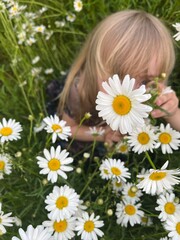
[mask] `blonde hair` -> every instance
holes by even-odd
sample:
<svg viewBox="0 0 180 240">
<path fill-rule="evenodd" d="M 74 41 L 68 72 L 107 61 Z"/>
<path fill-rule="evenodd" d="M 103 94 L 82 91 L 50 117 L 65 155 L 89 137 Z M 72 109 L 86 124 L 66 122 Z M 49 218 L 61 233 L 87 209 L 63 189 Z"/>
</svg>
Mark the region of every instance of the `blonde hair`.
<svg viewBox="0 0 180 240">
<path fill-rule="evenodd" d="M 121 79 L 127 74 L 135 78 L 147 74 L 149 62 L 155 57 L 159 71 L 159 74 L 165 72 L 167 77 L 169 76 L 174 66 L 175 56 L 172 37 L 164 24 L 157 18 L 150 14 L 140 10 L 125 10 L 113 14 L 107 17 L 97 25 L 87 39 L 83 48 L 71 68 L 66 81 L 64 89 L 61 94 L 58 108 L 58 112 L 62 113 L 65 104 L 68 98 L 70 89 L 75 77 L 79 75 L 78 92 L 79 90 L 80 103 L 79 112 L 76 112 L 75 120 L 78 121 L 82 118 L 85 112 L 90 112 L 95 114 L 95 100 L 99 89 L 97 80 L 104 81 L 114 74 L 118 74 Z"/>
</svg>

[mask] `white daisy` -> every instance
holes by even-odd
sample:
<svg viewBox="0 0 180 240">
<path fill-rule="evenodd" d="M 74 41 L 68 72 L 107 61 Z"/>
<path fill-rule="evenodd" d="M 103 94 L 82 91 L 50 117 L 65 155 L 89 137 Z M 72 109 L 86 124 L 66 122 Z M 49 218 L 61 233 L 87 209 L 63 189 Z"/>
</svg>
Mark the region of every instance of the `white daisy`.
<svg viewBox="0 0 180 240">
<path fill-rule="evenodd" d="M 119 181 L 123 180 L 122 181 L 126 182 L 126 178 L 130 178 L 130 174 L 128 168 L 124 167 L 124 162 L 122 162 L 119 158 L 118 160 L 109 158 L 110 159 L 107 159 L 103 160 L 101 165 L 100 166 L 101 176 L 104 175 L 106 176 L 106 179 L 112 179 L 114 178 L 118 180 Z M 107 175 L 106 173 L 107 171 Z"/>
<path fill-rule="evenodd" d="M 67 179 L 67 176 L 65 172 L 68 172 L 73 170 L 73 168 L 67 165 L 73 162 L 73 158 L 67 156 L 70 154 L 65 149 L 61 151 L 61 149 L 60 144 L 56 149 L 52 146 L 49 151 L 46 149 L 45 148 L 43 152 L 45 157 L 37 156 L 38 162 L 37 162 L 40 168 L 42 168 L 42 171 L 41 169 L 40 174 L 45 174 L 49 175 L 47 177 L 48 181 L 51 181 L 52 183 L 57 182 L 58 176 L 58 175 L 64 178 L 65 179 Z"/>
<path fill-rule="evenodd" d="M 158 207 L 155 208 L 156 210 L 161 212 L 158 217 L 161 221 L 166 221 L 168 217 L 177 213 L 180 215 L 180 204 L 178 204 L 174 201 L 176 196 L 175 195 L 174 193 L 170 193 L 166 192 L 165 195 L 161 194 L 157 200 Z"/>
<path fill-rule="evenodd" d="M 117 217 L 117 224 L 127 227 L 129 222 L 131 226 L 134 226 L 135 224 L 139 224 L 141 223 L 141 219 L 144 215 L 144 212 L 138 209 L 141 207 L 141 204 L 134 204 L 130 203 L 127 201 L 122 201 L 124 202 L 117 203 L 116 208 L 116 213 L 115 213 Z"/>
<path fill-rule="evenodd" d="M 39 225 L 35 228 L 31 225 L 30 224 L 27 228 L 26 232 L 21 228 L 20 227 L 19 232 L 20 238 L 16 237 L 12 237 L 12 240 L 32 240 L 30 239 L 37 240 L 49 240 L 51 236 L 51 234 L 46 227 L 45 229 L 44 226 L 40 225 Z"/>
<path fill-rule="evenodd" d="M 178 41 L 180 40 L 180 23 L 176 23 L 176 24 L 171 25 L 174 27 L 175 27 L 178 32 L 173 36 L 177 42 Z"/>
<path fill-rule="evenodd" d="M 46 29 L 47 28 L 43 25 L 38 25 L 40 26 L 35 26 L 34 29 L 35 32 L 44 33 Z"/>
<path fill-rule="evenodd" d="M 33 65 L 37 63 L 38 61 L 39 63 L 40 58 L 41 57 L 37 56 L 33 58 L 32 63 Z"/>
<path fill-rule="evenodd" d="M 180 215 L 176 214 L 171 216 L 165 221 L 164 225 L 165 231 L 166 229 L 169 233 L 168 232 L 168 237 L 169 237 L 173 240 L 179 240 L 180 238 Z"/>
<path fill-rule="evenodd" d="M 0 172 L 4 173 L 8 175 L 12 172 L 12 164 L 10 160 L 10 156 L 9 156 L 6 154 L 0 154 Z"/>
<path fill-rule="evenodd" d="M 6 233 L 6 228 L 5 228 L 6 226 L 9 227 L 13 226 L 14 218 L 12 217 L 10 217 L 12 213 L 8 213 L 4 214 L 4 212 L 2 210 L 2 203 L 0 203 L 0 231 L 2 234 Z"/>
<path fill-rule="evenodd" d="M 53 239 L 57 239 L 66 240 L 71 239 L 75 236 L 74 229 L 75 231 L 76 218 L 74 217 L 69 217 L 71 218 L 66 218 L 58 221 L 54 220 L 45 221 L 42 223 L 48 230 L 52 235 L 53 237 Z"/>
<path fill-rule="evenodd" d="M 17 16 L 21 14 L 24 9 L 26 9 L 27 6 L 25 5 L 21 5 L 21 6 L 16 2 L 15 4 L 15 1 L 11 7 L 10 7 L 8 11 L 9 11 L 9 14 L 10 18 L 16 17 Z"/>
<path fill-rule="evenodd" d="M 68 136 L 71 136 L 71 130 L 69 126 L 66 126 L 66 121 L 62 120 L 61 121 L 57 115 L 54 115 L 54 118 L 51 114 L 50 117 L 47 117 L 42 120 L 48 125 L 44 128 L 48 133 L 52 133 L 52 142 L 55 143 L 57 138 L 58 137 L 63 140 L 68 140 Z"/>
<path fill-rule="evenodd" d="M 59 221 L 65 219 L 63 218 L 68 218 L 72 216 L 78 210 L 79 200 L 79 196 L 75 191 L 74 189 L 70 188 L 66 185 L 59 187 L 54 185 L 53 192 L 49 194 L 46 198 L 45 202 L 47 205 L 45 208 L 50 212 L 48 216 L 51 220 L 54 220 Z"/>
<path fill-rule="evenodd" d="M 122 194 L 123 194 L 122 199 L 128 200 L 128 202 L 133 203 L 134 203 L 140 200 L 141 195 L 142 197 L 142 192 L 138 189 L 134 183 L 128 183 L 130 182 L 126 183 L 125 183 L 123 187 Z"/>
<path fill-rule="evenodd" d="M 178 175 L 180 175 L 180 171 L 179 169 L 173 170 L 168 170 L 166 169 L 168 165 L 168 161 L 161 167 L 162 168 L 157 170 L 151 169 L 150 168 L 149 173 L 145 174 L 140 174 L 136 176 L 139 178 L 141 178 L 141 180 L 137 185 L 137 187 L 141 189 L 147 193 L 148 194 L 154 195 L 156 194 L 160 194 L 164 192 L 164 190 L 172 190 L 174 185 L 179 183 L 180 181 L 179 177 L 175 176 Z"/>
<path fill-rule="evenodd" d="M 11 141 L 16 140 L 21 138 L 20 135 L 21 130 L 22 132 L 22 128 L 19 122 L 17 122 L 13 119 L 6 120 L 4 117 L 2 120 L 2 122 L 0 122 L 0 142 L 3 143 L 6 141 Z"/>
<path fill-rule="evenodd" d="M 153 150 L 155 147 L 156 142 L 157 138 L 156 133 L 155 135 L 154 130 L 149 124 L 148 126 L 144 125 L 145 126 L 135 128 L 130 134 L 130 136 L 127 136 L 128 142 L 131 147 L 132 147 L 132 151 L 136 152 L 139 154 L 143 152 L 149 151 L 153 152 Z"/>
<path fill-rule="evenodd" d="M 82 215 L 85 211 L 86 209 L 87 211 L 87 206 L 83 205 L 84 201 L 83 203 L 83 200 L 80 200 L 79 203 L 77 211 L 76 211 L 74 216 L 77 218 L 78 217 L 82 217 Z"/>
<path fill-rule="evenodd" d="M 145 86 L 143 84 L 139 89 L 133 90 L 135 82 L 134 78 L 130 79 L 130 75 L 126 75 L 122 83 L 117 74 L 110 78 L 109 79 L 109 83 L 103 81 L 102 85 L 106 93 L 99 91 L 97 96 L 96 103 L 97 104 L 96 108 L 99 112 L 99 117 L 102 117 L 113 130 L 119 130 L 123 134 L 132 132 L 133 128 L 138 125 L 142 126 L 144 123 L 144 118 L 148 118 L 148 114 L 153 108 L 141 103 L 148 100 L 152 96 L 149 94 L 145 94 L 146 90 Z"/>
<path fill-rule="evenodd" d="M 81 0 L 74 0 L 73 4 L 74 6 L 75 11 L 80 12 L 82 10 L 83 6 L 83 4 Z"/>
<path fill-rule="evenodd" d="M 92 213 L 89 217 L 89 215 L 86 211 L 84 214 L 83 212 L 82 218 L 77 218 L 76 226 L 75 231 L 76 229 L 78 237 L 80 235 L 81 235 L 81 239 L 84 240 L 96 240 L 98 239 L 97 236 L 102 237 L 104 234 L 99 228 L 103 226 L 104 226 L 104 222 L 99 220 L 100 217 L 98 216 L 95 217 L 94 213 Z"/>
<path fill-rule="evenodd" d="M 44 71 L 46 75 L 47 73 L 47 75 L 53 73 L 54 69 L 53 68 L 49 68 Z"/>
<path fill-rule="evenodd" d="M 66 17 L 66 20 L 70 22 L 74 22 L 76 18 L 76 15 L 72 13 L 68 13 Z"/>
<path fill-rule="evenodd" d="M 153 223 L 152 218 L 146 215 L 145 214 L 142 218 L 141 216 L 141 225 L 146 226 L 151 226 Z"/>
<path fill-rule="evenodd" d="M 118 179 L 112 179 L 112 187 L 115 193 L 121 192 L 125 183 L 122 181 L 116 180 Z"/>
<path fill-rule="evenodd" d="M 125 141 L 120 141 L 120 142 L 116 144 L 115 149 L 116 147 L 116 152 L 119 153 L 124 154 L 128 154 L 130 148 L 129 147 L 128 143 Z"/>
<path fill-rule="evenodd" d="M 36 41 L 36 39 L 32 36 L 30 36 L 26 41 L 26 45 L 31 46 L 32 46 L 32 43 L 33 45 Z M 35 76 L 33 74 L 32 72 L 32 76 Z M 38 69 L 41 71 L 41 68 Z M 39 73 L 36 74 L 36 75 L 37 76 Z"/>
<path fill-rule="evenodd" d="M 159 240 L 171 240 L 173 239 L 166 237 L 162 237 L 164 238 L 160 238 Z"/>
<path fill-rule="evenodd" d="M 180 132 L 176 131 L 171 128 L 169 122 L 165 127 L 163 123 L 161 123 L 159 129 L 160 132 L 157 135 L 158 139 L 158 143 L 156 144 L 156 148 L 160 147 L 161 146 L 162 153 L 164 154 L 169 153 L 169 154 L 173 153 L 172 149 L 177 151 L 180 145 Z"/>
<path fill-rule="evenodd" d="M 95 137 L 99 136 L 103 136 L 105 132 L 105 131 L 101 126 L 99 129 L 94 126 L 95 127 L 89 127 L 89 131 L 86 132 L 86 133 Z"/>
</svg>

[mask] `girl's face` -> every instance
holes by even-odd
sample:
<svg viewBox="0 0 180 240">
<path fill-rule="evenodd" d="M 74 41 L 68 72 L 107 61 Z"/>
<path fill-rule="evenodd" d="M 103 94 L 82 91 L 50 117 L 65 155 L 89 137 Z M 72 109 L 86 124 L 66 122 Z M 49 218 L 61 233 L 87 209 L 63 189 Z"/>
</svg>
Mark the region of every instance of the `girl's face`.
<svg viewBox="0 0 180 240">
<path fill-rule="evenodd" d="M 135 89 L 139 88 L 141 85 L 145 85 L 147 87 L 152 83 L 153 83 L 155 78 L 159 76 L 160 76 L 161 72 L 159 71 L 158 66 L 156 59 L 157 58 L 153 58 L 149 63 L 148 70 L 146 75 L 144 75 L 134 78 L 136 79 L 135 83 L 134 88 Z M 98 81 L 99 91 L 101 91 L 105 93 L 105 91 L 102 86 L 102 80 L 99 79 Z M 129 76 L 132 78 L 133 78 L 133 76 Z"/>
<path fill-rule="evenodd" d="M 150 62 L 148 68 L 147 75 L 141 76 L 137 79 L 136 78 L 136 82 L 134 88 L 135 89 L 139 88 L 141 85 L 145 85 L 147 86 L 151 83 L 153 83 L 154 79 L 159 76 L 160 76 L 161 73 L 160 72 L 158 68 L 158 66 L 157 62 L 155 58 L 153 58 Z"/>
</svg>

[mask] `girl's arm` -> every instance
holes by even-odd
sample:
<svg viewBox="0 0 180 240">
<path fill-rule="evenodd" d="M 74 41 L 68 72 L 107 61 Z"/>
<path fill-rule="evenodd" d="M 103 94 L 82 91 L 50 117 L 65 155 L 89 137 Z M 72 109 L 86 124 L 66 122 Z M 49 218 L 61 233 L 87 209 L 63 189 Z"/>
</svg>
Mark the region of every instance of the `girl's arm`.
<svg viewBox="0 0 180 240">
<path fill-rule="evenodd" d="M 110 145 L 114 142 L 118 142 L 121 140 L 122 136 L 119 132 L 115 131 L 111 131 L 113 130 L 108 126 L 105 126 L 104 129 L 105 131 L 103 135 L 99 135 L 95 137 L 88 133 L 89 129 L 89 127 L 84 125 L 79 126 L 75 121 L 74 119 L 64 112 L 62 118 L 65 122 L 66 120 L 67 125 L 71 127 L 71 131 L 72 135 L 71 138 L 75 137 L 76 140 L 85 141 L 94 141 L 94 140 L 102 142 L 106 142 Z M 100 127 L 96 126 L 97 131 Z M 102 129 L 102 127 L 100 128 Z"/>
</svg>

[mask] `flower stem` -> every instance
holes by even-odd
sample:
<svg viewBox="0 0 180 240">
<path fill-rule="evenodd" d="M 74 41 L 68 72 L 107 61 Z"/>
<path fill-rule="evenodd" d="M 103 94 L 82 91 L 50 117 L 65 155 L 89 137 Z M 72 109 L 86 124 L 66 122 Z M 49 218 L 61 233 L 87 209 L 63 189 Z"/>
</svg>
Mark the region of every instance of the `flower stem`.
<svg viewBox="0 0 180 240">
<path fill-rule="evenodd" d="M 69 144 L 67 148 L 67 152 L 68 151 L 73 142 L 76 137 L 77 133 L 79 129 L 82 125 L 85 120 L 87 119 L 85 115 L 81 120 L 76 130 L 74 135 Z"/>
<path fill-rule="evenodd" d="M 150 164 L 153 168 L 153 169 L 157 169 L 156 168 L 150 156 L 147 151 L 145 153 L 148 160 Z"/>
</svg>

